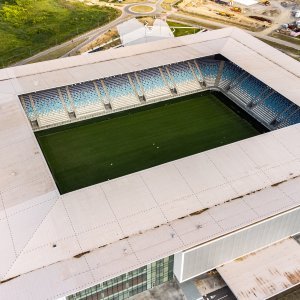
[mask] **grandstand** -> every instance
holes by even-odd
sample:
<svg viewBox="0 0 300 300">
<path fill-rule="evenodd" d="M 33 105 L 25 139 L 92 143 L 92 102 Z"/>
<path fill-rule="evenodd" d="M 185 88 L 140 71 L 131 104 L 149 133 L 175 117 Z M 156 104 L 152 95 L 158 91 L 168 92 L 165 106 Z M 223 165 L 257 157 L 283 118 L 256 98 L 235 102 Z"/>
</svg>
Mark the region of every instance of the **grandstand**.
<svg viewBox="0 0 300 300">
<path fill-rule="evenodd" d="M 128 109 L 142 105 L 185 95 L 209 90 L 214 91 L 220 91 L 269 129 L 272 130 L 300 122 L 299 115 L 299 107 L 282 95 L 229 60 L 215 59 L 211 57 L 185 61 L 131 73 L 89 81 L 79 84 L 60 87 L 53 89 L 26 94 L 20 96 L 24 109 L 34 129 L 39 130 L 81 120 L 90 116 L 94 117 L 120 110 Z M 61 90 L 66 91 L 63 96 Z"/>
<path fill-rule="evenodd" d="M 202 274 L 300 232 L 300 130 L 299 63 L 291 58 L 238 29 L 227 28 L 199 34 L 110 50 L 83 56 L 66 58 L 0 70 L 0 235 L 0 299 L 31 299 L 104 300 L 125 299 L 175 278 L 181 284 Z M 137 111 L 149 112 L 151 107 L 172 107 L 166 103 L 181 103 L 177 107 L 183 110 L 189 101 L 181 101 L 182 97 L 197 97 L 205 92 L 210 95 L 221 93 L 229 104 L 223 106 L 238 118 L 231 105 L 236 107 L 239 113 L 255 120 L 268 132 L 226 144 L 218 143 L 216 148 L 209 148 L 185 157 L 175 158 L 139 171 L 62 194 L 59 190 L 37 139 L 39 133 L 48 132 L 53 135 L 55 147 L 55 131 L 70 132 L 67 142 L 76 148 L 76 137 L 72 130 L 76 128 L 83 131 L 85 122 L 91 124 L 90 140 L 102 141 L 113 133 L 108 130 L 97 131 L 98 119 L 104 124 L 129 116 Z M 68 152 L 50 153 L 56 161 L 68 160 L 73 162 L 74 172 L 78 172 L 79 158 L 71 148 Z M 115 145 L 115 156 L 143 156 L 144 152 L 122 152 L 123 143 Z M 159 156 L 162 150 L 154 142 L 146 146 Z M 92 152 L 97 150 L 89 148 L 84 153 L 89 160 Z M 106 168 L 115 167 L 114 161 L 106 160 Z M 235 124 L 232 135 L 243 130 Z M 296 280 L 288 284 L 291 288 L 300 283 Z M 101 151 L 105 154 L 111 154 L 105 145 Z M 251 289 L 251 299 L 260 300 Z M 185 145 L 183 132 L 178 142 Z M 280 292 L 285 288 L 279 284 L 275 292 Z M 260 272 L 269 272 L 260 264 Z M 190 121 L 186 112 L 184 122 Z M 121 132 L 120 126 L 113 129 Z M 213 98 L 207 98 L 206 105 Z"/>
</svg>

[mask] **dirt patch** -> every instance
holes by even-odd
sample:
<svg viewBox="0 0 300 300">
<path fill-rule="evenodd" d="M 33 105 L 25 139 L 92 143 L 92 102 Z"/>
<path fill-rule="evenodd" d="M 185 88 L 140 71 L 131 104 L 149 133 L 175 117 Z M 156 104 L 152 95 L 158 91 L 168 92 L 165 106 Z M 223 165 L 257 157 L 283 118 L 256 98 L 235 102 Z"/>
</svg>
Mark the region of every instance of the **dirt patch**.
<svg viewBox="0 0 300 300">
<path fill-rule="evenodd" d="M 122 3 L 123 4 L 128 4 L 139 3 L 143 3 L 148 1 L 146 0 L 123 0 Z"/>
<path fill-rule="evenodd" d="M 264 10 L 261 14 L 265 16 L 271 17 L 275 17 L 279 16 L 280 12 L 278 9 L 267 9 L 269 10 Z"/>
<path fill-rule="evenodd" d="M 154 20 L 154 18 L 149 16 L 150 17 L 141 17 L 135 18 L 143 24 L 146 25 L 146 24 L 150 26 L 153 26 L 155 18 Z"/>
<path fill-rule="evenodd" d="M 294 37 L 287 35 L 290 33 L 285 33 L 280 31 L 279 29 L 277 32 L 273 32 L 271 35 L 271 36 L 288 42 L 293 43 L 297 45 L 300 45 L 300 36 L 298 37 Z"/>
<path fill-rule="evenodd" d="M 210 24 L 205 22 L 205 19 L 204 21 L 200 19 L 197 22 L 189 19 L 186 19 L 184 15 L 181 16 L 183 17 L 179 17 L 174 15 L 170 15 L 168 19 L 168 20 L 177 22 L 181 22 L 185 24 L 192 25 L 190 26 L 194 25 L 213 30 L 223 28 L 220 26 L 218 26 Z"/>
<path fill-rule="evenodd" d="M 272 23 L 272 21 L 263 17 L 257 16 L 250 16 L 248 17 L 262 22 L 266 22 L 270 24 Z"/>
<path fill-rule="evenodd" d="M 119 36 L 118 32 L 116 28 L 112 28 L 112 29 L 101 35 L 95 40 L 92 42 L 86 45 L 82 48 L 80 49 L 80 53 L 82 53 L 93 50 L 95 48 L 104 45 L 102 49 L 107 49 L 113 46 L 118 45 L 116 44 L 105 45 L 106 44 L 119 38 Z"/>
<path fill-rule="evenodd" d="M 153 11 L 154 11 L 153 7 L 146 5 L 138 5 L 130 7 L 130 10 L 137 13 L 149 13 Z"/>
<path fill-rule="evenodd" d="M 199 16 L 203 18 L 209 19 L 217 22 L 235 25 L 243 28 L 255 31 L 263 30 L 265 28 L 269 26 L 268 22 L 264 21 L 267 18 L 260 17 L 263 19 L 254 19 L 249 17 L 248 14 L 253 15 L 253 9 L 247 8 L 243 6 L 236 6 L 235 10 L 226 3 L 220 0 L 218 4 L 213 1 L 207 0 L 184 0 L 178 4 L 178 8 L 183 12 Z M 258 7 L 257 9 L 262 13 L 270 9 L 262 8 Z M 275 10 L 273 13 L 275 14 Z"/>
<path fill-rule="evenodd" d="M 177 0 L 164 0 L 161 5 L 162 8 L 168 11 L 171 11 L 172 10 L 172 6 L 176 4 L 179 1 Z"/>
</svg>

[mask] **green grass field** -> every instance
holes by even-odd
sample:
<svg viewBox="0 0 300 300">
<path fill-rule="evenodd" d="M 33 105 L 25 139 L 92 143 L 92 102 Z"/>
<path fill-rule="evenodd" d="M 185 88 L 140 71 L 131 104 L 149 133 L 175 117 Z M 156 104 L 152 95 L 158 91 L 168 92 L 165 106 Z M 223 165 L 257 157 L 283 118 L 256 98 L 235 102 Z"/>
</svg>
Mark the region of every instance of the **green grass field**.
<svg viewBox="0 0 300 300">
<path fill-rule="evenodd" d="M 71 39 L 80 34 L 113 20 L 120 15 L 120 11 L 108 7 L 90 6 L 76 1 L 56 0 L 0 0 L 0 67 L 3 67 L 31 56 L 41 51 Z"/>
<path fill-rule="evenodd" d="M 104 120 L 94 119 L 45 131 L 37 132 L 36 135 L 60 191 L 64 193 L 151 167 L 177 159 L 260 134 L 249 122 L 242 118 L 212 94 L 200 94 L 147 107 L 112 115 Z"/>
<path fill-rule="evenodd" d="M 186 35 L 194 34 L 200 31 L 200 29 L 198 28 L 193 28 L 190 26 L 185 24 L 169 21 L 167 21 L 169 27 L 176 27 L 173 33 L 175 37 L 178 37 Z M 187 27 L 185 28 L 176 28 L 177 27 Z M 191 28 L 188 28 L 189 27 Z"/>
</svg>

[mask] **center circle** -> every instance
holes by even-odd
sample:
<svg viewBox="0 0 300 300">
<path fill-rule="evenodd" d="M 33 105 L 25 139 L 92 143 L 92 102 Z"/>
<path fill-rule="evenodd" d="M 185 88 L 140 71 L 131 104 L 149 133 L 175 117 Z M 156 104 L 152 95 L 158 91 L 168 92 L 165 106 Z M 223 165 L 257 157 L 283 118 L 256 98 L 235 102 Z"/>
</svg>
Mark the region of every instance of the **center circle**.
<svg viewBox="0 0 300 300">
<path fill-rule="evenodd" d="M 152 6 L 148 5 L 135 5 L 130 7 L 130 11 L 134 12 L 135 13 L 150 13 L 154 11 L 154 8 Z"/>
</svg>

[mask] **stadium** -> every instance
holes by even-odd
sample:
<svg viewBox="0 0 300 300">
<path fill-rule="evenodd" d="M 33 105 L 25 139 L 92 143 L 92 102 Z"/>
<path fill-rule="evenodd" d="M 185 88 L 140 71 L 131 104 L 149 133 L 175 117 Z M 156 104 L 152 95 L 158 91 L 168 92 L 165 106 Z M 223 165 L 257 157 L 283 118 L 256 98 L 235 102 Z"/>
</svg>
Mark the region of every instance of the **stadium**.
<svg viewBox="0 0 300 300">
<path fill-rule="evenodd" d="M 295 287 L 300 284 L 300 245 L 294 237 L 300 232 L 300 72 L 300 63 L 239 29 L 228 28 L 100 52 L 0 70 L 0 164 L 0 224 L 2 240 L 0 244 L 0 299 L 125 299 L 172 280 L 184 285 L 197 276 L 217 269 L 237 299 L 266 299 Z M 249 269 L 245 256 L 257 252 L 257 268 L 243 284 L 237 284 L 234 272 Z M 274 266 L 282 266 L 265 278 L 264 263 L 271 252 Z M 261 281 L 251 282 L 259 268 Z"/>
</svg>

